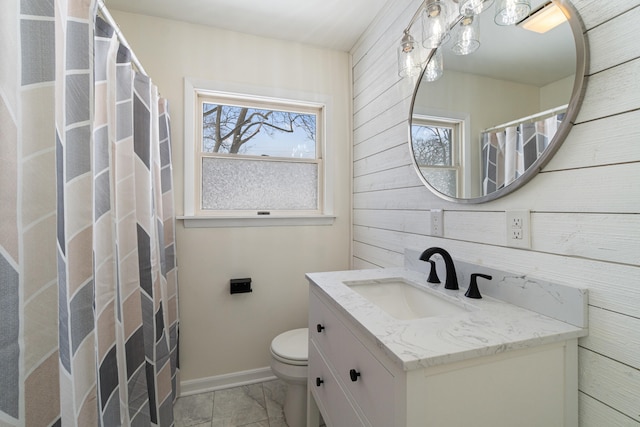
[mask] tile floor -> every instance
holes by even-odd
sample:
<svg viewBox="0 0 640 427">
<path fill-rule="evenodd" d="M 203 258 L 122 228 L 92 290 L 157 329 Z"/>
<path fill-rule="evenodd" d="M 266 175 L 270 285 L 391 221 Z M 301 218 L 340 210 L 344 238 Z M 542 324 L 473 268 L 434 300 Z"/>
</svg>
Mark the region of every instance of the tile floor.
<svg viewBox="0 0 640 427">
<path fill-rule="evenodd" d="M 262 383 L 188 396 L 179 398 L 174 407 L 175 427 L 288 427 L 285 421 L 282 407 L 286 386 L 281 380 L 274 380 Z"/>
</svg>

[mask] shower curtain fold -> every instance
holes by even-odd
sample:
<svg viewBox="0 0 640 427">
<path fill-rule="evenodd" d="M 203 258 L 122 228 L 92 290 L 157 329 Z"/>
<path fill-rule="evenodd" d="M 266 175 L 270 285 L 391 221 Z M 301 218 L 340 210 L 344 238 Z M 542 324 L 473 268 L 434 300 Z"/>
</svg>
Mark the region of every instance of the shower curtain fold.
<svg viewBox="0 0 640 427">
<path fill-rule="evenodd" d="M 95 15 L 96 4 L 88 0 L 31 1 L 5 0 L 0 18 L 0 52 L 4 58 L 0 76 L 0 378 L 0 426 L 172 426 L 172 405 L 176 398 L 179 371 L 177 352 L 179 323 L 169 120 L 167 103 L 147 76 L 134 73 L 127 49 L 121 46 L 111 26 Z"/>
<path fill-rule="evenodd" d="M 552 139 L 564 117 L 566 113 L 561 113 L 544 119 L 533 122 L 520 123 L 497 131 L 483 132 L 481 136 L 482 158 L 482 187 L 483 195 L 490 194 L 508 185 L 522 175 L 542 154 Z"/>
</svg>

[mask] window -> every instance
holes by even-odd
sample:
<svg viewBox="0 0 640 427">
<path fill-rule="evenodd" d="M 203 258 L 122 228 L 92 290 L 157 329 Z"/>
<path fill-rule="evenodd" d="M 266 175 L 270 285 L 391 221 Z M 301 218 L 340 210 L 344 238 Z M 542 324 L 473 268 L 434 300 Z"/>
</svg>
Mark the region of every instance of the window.
<svg viewBox="0 0 640 427">
<path fill-rule="evenodd" d="M 460 195 L 462 183 L 460 172 L 462 145 L 462 127 L 465 123 L 461 120 L 421 116 L 414 116 L 411 129 L 412 141 L 412 147 L 415 161 L 425 179 L 439 192 L 450 195 Z"/>
<path fill-rule="evenodd" d="M 197 88 L 187 81 L 185 95 L 190 88 L 190 96 L 185 96 L 185 123 L 193 122 L 193 130 L 185 133 L 185 219 L 204 218 L 212 220 L 232 218 L 241 221 L 243 225 L 271 225 L 268 219 L 285 218 L 331 218 L 326 205 L 324 163 L 325 107 L 324 103 L 275 98 L 261 95 L 250 95 Z M 228 224 L 190 225 L 192 226 L 215 226 L 238 225 L 238 221 Z M 243 220 L 261 218 L 254 224 L 248 224 Z M 191 105 L 191 115 L 187 110 Z"/>
</svg>

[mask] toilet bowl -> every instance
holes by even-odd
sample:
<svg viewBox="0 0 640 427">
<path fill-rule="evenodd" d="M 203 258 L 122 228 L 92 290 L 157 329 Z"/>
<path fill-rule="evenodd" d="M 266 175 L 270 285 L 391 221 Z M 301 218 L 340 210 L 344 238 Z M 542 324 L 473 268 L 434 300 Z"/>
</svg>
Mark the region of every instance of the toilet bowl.
<svg viewBox="0 0 640 427">
<path fill-rule="evenodd" d="M 273 339 L 271 343 L 271 369 L 274 375 L 286 383 L 287 387 L 283 408 L 286 421 L 289 427 L 306 427 L 307 393 L 308 338 L 308 328 L 301 328 L 284 332 Z"/>
</svg>

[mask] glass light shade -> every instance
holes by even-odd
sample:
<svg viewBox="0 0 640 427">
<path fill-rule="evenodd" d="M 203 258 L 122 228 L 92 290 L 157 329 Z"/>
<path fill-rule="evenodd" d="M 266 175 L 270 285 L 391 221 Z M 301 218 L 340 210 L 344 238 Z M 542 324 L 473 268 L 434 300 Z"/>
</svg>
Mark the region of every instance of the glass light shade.
<svg viewBox="0 0 640 427">
<path fill-rule="evenodd" d="M 443 75 L 443 57 L 441 49 L 437 49 L 431 57 L 426 66 L 423 78 L 425 81 L 430 82 L 436 81 L 438 79 Z"/>
<path fill-rule="evenodd" d="M 463 16 L 477 15 L 488 9 L 494 2 L 494 0 L 464 0 L 460 1 L 459 10 L 460 14 Z"/>
<path fill-rule="evenodd" d="M 398 49 L 398 73 L 400 77 L 411 77 L 419 75 L 421 68 L 421 61 L 420 54 L 417 43 L 413 37 L 407 32 L 405 32 Z"/>
<path fill-rule="evenodd" d="M 454 54 L 459 55 L 467 55 L 472 53 L 478 49 L 480 45 L 479 26 L 479 18 L 472 16 L 465 16 L 455 28 L 454 33 L 454 41 L 451 49 Z"/>
<path fill-rule="evenodd" d="M 433 0 L 427 0 L 425 8 L 422 14 L 422 26 L 423 32 L 422 43 L 425 48 L 436 48 L 449 40 L 449 18 L 450 14 L 448 5 L 445 1 Z"/>
<path fill-rule="evenodd" d="M 529 0 L 497 0 L 495 9 L 496 11 L 494 22 L 499 25 L 510 25 L 515 24 L 527 17 L 531 10 L 531 5 Z"/>
</svg>

